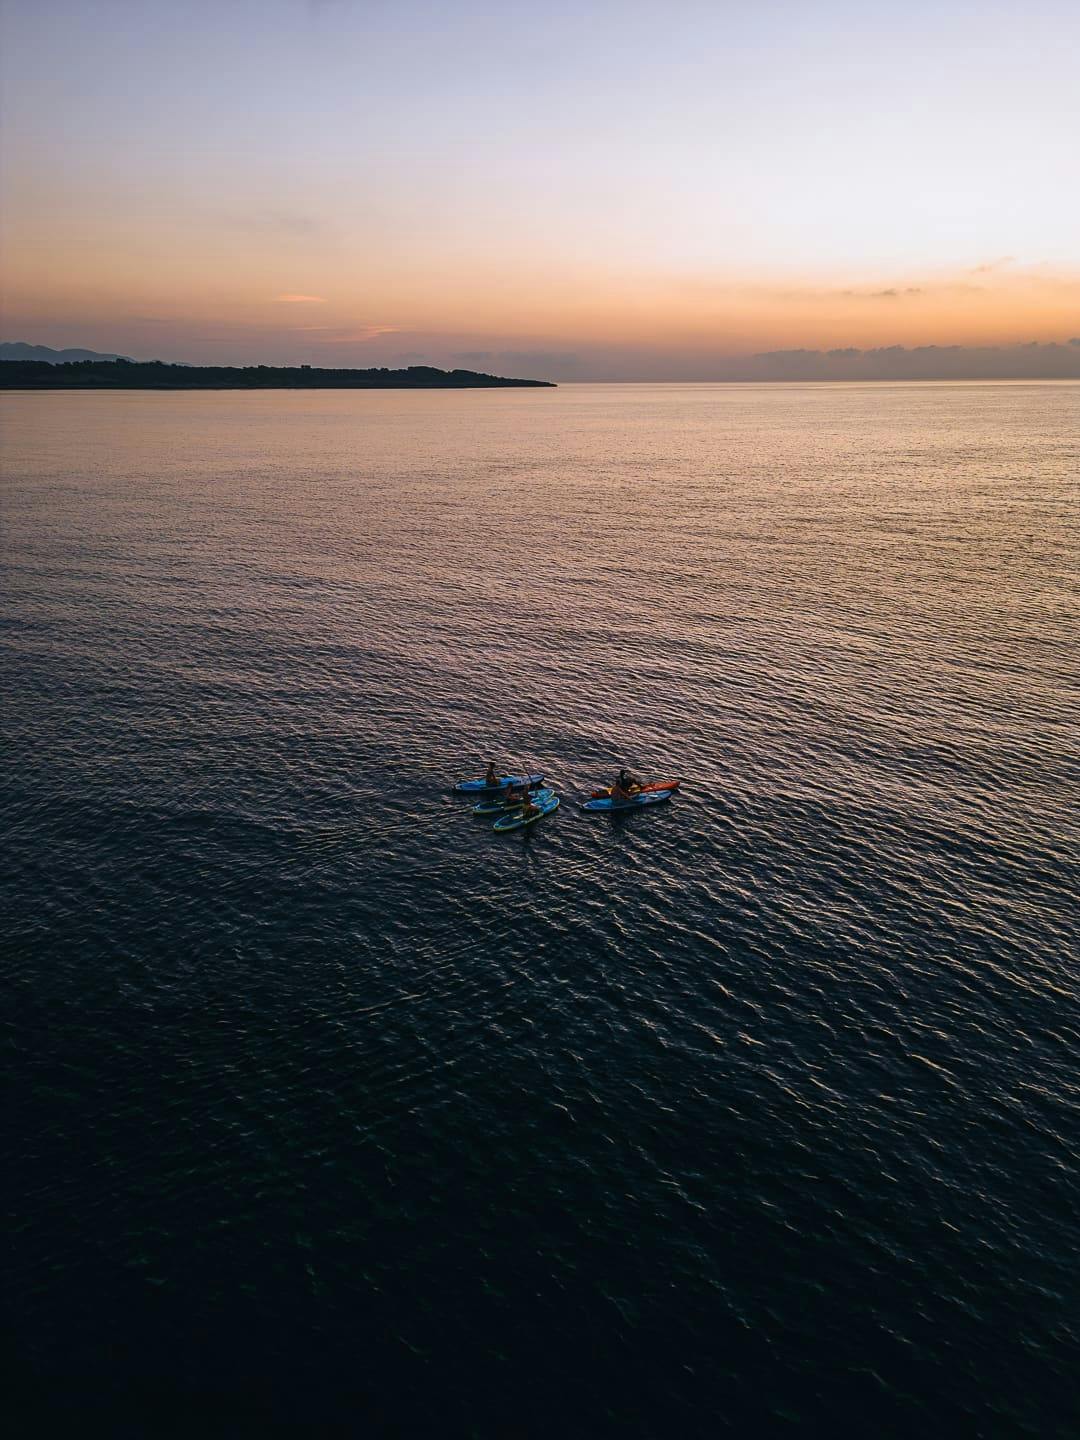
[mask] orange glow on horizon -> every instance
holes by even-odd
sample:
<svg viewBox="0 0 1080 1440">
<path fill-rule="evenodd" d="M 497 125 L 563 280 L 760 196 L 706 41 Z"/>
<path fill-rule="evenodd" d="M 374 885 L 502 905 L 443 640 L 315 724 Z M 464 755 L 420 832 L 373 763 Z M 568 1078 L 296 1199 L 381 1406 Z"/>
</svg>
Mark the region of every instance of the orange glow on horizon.
<svg viewBox="0 0 1080 1440">
<path fill-rule="evenodd" d="M 255 254 L 201 263 L 195 256 L 156 256 L 144 265 L 125 264 L 119 254 L 100 254 L 78 265 L 51 248 L 7 255 L 8 287 L 4 329 L 9 339 L 43 327 L 67 326 L 78 344 L 141 333 L 180 358 L 213 358 L 212 346 L 231 345 L 271 364 L 291 341 L 330 349 L 404 335 L 512 343 L 515 336 L 558 347 L 619 346 L 660 353 L 748 355 L 774 349 L 943 345 L 995 345 L 1066 340 L 1080 333 L 1080 275 L 1002 263 L 955 273 L 908 274 L 902 277 L 797 279 L 789 276 L 732 280 L 540 266 L 496 269 L 458 260 L 452 273 L 435 264 L 422 271 L 388 264 L 340 267 L 313 265 L 299 278 L 282 274 L 279 257 Z M 287 288 L 288 279 L 306 279 L 311 288 Z"/>
</svg>

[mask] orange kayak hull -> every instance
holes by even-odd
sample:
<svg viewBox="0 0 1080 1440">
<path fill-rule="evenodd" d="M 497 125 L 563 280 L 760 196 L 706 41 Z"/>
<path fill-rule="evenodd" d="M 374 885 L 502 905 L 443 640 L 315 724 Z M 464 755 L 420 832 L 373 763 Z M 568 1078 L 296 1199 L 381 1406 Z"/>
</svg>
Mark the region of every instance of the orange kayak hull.
<svg viewBox="0 0 1080 1440">
<path fill-rule="evenodd" d="M 639 790 L 633 793 L 652 793 L 677 790 L 682 783 L 679 779 L 663 781 L 655 781 L 641 786 Z M 608 797 L 611 793 L 611 787 L 592 792 L 590 798 L 599 799 Z"/>
</svg>

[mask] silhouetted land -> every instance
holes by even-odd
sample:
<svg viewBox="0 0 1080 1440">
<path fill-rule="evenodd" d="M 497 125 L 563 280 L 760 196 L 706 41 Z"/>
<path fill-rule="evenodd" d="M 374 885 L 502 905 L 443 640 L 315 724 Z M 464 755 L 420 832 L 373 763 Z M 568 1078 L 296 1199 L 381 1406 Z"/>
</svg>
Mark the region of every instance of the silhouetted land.
<svg viewBox="0 0 1080 1440">
<path fill-rule="evenodd" d="M 21 342 L 0 342 L 0 361 L 41 361 L 51 364 L 71 363 L 85 361 L 108 361 L 125 360 L 130 362 L 130 357 L 111 352 L 107 353 L 77 348 L 68 348 L 57 350 L 51 347 Z"/>
<path fill-rule="evenodd" d="M 499 377 L 465 370 L 443 371 L 433 367 L 415 366 L 404 369 L 329 369 L 310 367 L 218 367 L 178 365 L 157 362 L 141 363 L 118 360 L 55 364 L 41 361 L 0 361 L 0 388 L 206 389 L 211 388 L 263 389 L 272 388 L 463 388 L 550 386 L 553 382 Z"/>
</svg>

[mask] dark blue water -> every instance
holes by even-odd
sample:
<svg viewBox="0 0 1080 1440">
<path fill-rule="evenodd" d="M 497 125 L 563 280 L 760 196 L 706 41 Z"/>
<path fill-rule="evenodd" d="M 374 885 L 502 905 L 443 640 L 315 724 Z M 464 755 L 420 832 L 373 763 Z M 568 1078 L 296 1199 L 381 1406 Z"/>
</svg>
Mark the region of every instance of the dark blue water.
<svg viewBox="0 0 1080 1440">
<path fill-rule="evenodd" d="M 1078 1055 L 1075 487 L 1080 468 L 1080 385 L 582 388 L 501 394 L 10 395 L 3 398 L 4 963 L 11 1251 L 7 1407 L 30 1433 L 239 1433 L 283 1427 L 298 1434 L 1071 1436 L 1078 1433 Z M 488 761 L 544 769 L 563 805 L 529 832 L 499 836 L 447 787 Z M 628 817 L 585 816 L 574 801 L 623 765 L 688 778 L 677 800 Z"/>
</svg>

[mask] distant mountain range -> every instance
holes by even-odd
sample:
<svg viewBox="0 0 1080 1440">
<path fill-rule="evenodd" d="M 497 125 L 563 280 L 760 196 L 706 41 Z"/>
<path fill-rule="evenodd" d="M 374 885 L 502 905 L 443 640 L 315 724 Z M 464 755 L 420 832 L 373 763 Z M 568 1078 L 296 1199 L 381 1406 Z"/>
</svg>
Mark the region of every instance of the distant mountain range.
<svg viewBox="0 0 1080 1440">
<path fill-rule="evenodd" d="M 87 349 L 72 348 L 57 350 L 46 346 L 29 344 L 24 342 L 0 342 L 0 360 L 17 361 L 34 361 L 52 364 L 58 364 L 87 361 L 113 361 L 131 358 L 114 354 L 98 352 Z"/>
</svg>

